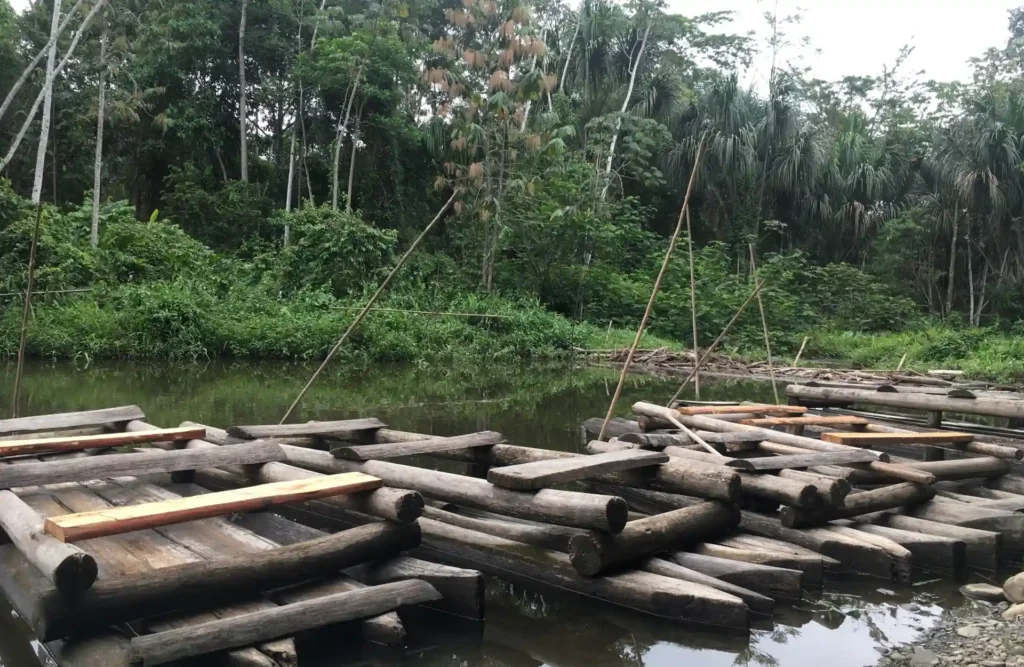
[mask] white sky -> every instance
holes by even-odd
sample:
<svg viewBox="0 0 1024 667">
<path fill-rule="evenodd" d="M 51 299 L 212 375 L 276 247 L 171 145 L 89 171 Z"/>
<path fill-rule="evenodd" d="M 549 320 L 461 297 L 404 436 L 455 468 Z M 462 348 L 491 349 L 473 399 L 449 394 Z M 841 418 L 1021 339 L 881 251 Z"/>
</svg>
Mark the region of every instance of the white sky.
<svg viewBox="0 0 1024 667">
<path fill-rule="evenodd" d="M 827 80 L 835 80 L 847 75 L 872 75 L 880 73 L 883 65 L 892 63 L 902 45 L 909 42 L 917 47 L 909 66 L 912 70 L 925 70 L 928 78 L 943 80 L 968 79 L 971 73 L 966 61 L 991 46 L 1000 46 L 1006 42 L 1007 10 L 1024 4 L 1024 0 L 778 0 L 779 15 L 795 13 L 798 7 L 803 9 L 803 25 L 790 28 L 795 41 L 804 36 L 810 37 L 814 47 L 821 49 L 821 54 L 807 54 L 803 59 L 812 66 L 812 75 Z M 736 13 L 732 30 L 739 33 L 755 30 L 762 34 L 765 30 L 764 11 L 774 8 L 776 0 L 667 0 L 671 12 L 692 15 L 721 10 L 732 10 Z M 763 58 L 755 66 L 752 76 L 756 77 L 768 69 L 767 61 Z M 20 11 L 29 5 L 29 0 L 10 0 L 15 9 Z"/>
</svg>

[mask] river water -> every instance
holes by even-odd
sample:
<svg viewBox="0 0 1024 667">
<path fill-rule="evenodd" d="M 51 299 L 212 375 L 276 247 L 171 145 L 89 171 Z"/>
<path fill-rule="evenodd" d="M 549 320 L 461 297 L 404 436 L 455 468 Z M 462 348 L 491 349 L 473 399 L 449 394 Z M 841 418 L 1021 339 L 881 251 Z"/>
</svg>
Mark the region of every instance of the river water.
<svg viewBox="0 0 1024 667">
<path fill-rule="evenodd" d="M 878 580 L 853 578 L 827 583 L 823 597 L 779 609 L 772 624 L 766 622 L 742 637 L 686 627 L 577 598 L 528 591 L 493 580 L 488 586 L 488 617 L 483 629 L 434 627 L 421 649 L 407 654 L 359 655 L 360 664 L 388 665 L 601 667 L 606 665 L 715 667 L 757 665 L 768 667 L 862 667 L 874 664 L 885 647 L 910 641 L 960 598 L 950 582 L 923 580 L 908 588 L 896 588 Z M 580 449 L 579 425 L 586 418 L 604 415 L 618 375 L 611 370 L 560 365 L 493 366 L 483 363 L 454 369 L 436 366 L 375 367 L 364 371 L 329 370 L 312 389 L 290 421 L 321 420 L 376 415 L 392 428 L 445 435 L 484 430 L 500 431 L 514 444 L 573 451 Z M 170 365 L 35 363 L 27 367 L 19 414 L 28 415 L 135 404 L 143 407 L 149 422 L 169 428 L 187 419 L 221 427 L 245 423 L 277 423 L 312 369 L 305 365 L 276 363 L 213 363 L 209 365 Z M 0 597 L 0 667 L 34 667 L 45 654 Z M 676 383 L 647 376 L 632 376 L 624 389 L 618 414 L 626 415 L 635 400 L 662 401 L 673 393 Z M 771 400 L 771 385 L 739 381 L 705 382 L 701 398 Z M 351 665 L 355 652 L 319 642 L 307 654 L 318 665 Z M 0 366 L 0 417 L 9 411 L 13 369 Z"/>
</svg>

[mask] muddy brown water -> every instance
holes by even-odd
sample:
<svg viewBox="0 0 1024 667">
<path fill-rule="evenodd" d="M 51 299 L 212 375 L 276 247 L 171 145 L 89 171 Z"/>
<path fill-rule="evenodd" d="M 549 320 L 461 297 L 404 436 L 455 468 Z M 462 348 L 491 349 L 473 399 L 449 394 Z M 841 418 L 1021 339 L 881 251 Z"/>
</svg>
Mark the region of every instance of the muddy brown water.
<svg viewBox="0 0 1024 667">
<path fill-rule="evenodd" d="M 323 665 L 525 666 L 594 667 L 623 665 L 651 667 L 757 665 L 767 667 L 861 667 L 874 664 L 885 648 L 913 640 L 951 606 L 963 604 L 952 582 L 926 575 L 912 587 L 898 588 L 879 580 L 852 577 L 827 583 L 823 596 L 779 609 L 772 622 L 762 622 L 746 635 L 731 635 L 704 628 L 686 627 L 577 597 L 522 589 L 494 579 L 488 583 L 488 618 L 482 629 L 434 618 L 410 625 L 416 645 L 407 652 L 340 646 L 327 631 L 301 639 L 302 664 Z M 499 430 L 514 444 L 574 451 L 580 449 L 579 426 L 585 418 L 604 415 L 618 375 L 611 370 L 557 365 L 490 366 L 483 363 L 471 367 L 383 366 L 361 371 L 330 370 L 307 397 L 292 421 L 377 416 L 394 428 L 445 435 L 484 430 Z M 216 426 L 277 422 L 312 370 L 306 365 L 277 363 L 188 365 L 35 363 L 28 365 L 19 414 L 30 415 L 133 404 L 141 405 L 151 423 L 170 427 L 189 419 Z M 49 662 L 47 654 L 0 596 L 0 667 L 32 667 Z M 744 381 L 704 381 L 701 397 L 706 400 L 772 400 L 771 385 Z M 633 401 L 667 399 L 676 383 L 646 376 L 633 376 L 624 390 L 618 413 L 626 416 Z M 13 367 L 0 367 L 0 419 L 9 410 Z"/>
</svg>

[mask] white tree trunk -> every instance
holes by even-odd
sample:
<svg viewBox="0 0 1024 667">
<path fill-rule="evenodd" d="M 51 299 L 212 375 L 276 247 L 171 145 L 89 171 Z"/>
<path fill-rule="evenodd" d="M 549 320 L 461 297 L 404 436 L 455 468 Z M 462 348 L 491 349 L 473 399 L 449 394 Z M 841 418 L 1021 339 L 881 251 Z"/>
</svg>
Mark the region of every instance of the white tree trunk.
<svg viewBox="0 0 1024 667">
<path fill-rule="evenodd" d="M 609 150 L 604 173 L 606 181 L 601 194 L 601 200 L 605 201 L 611 182 L 611 172 L 616 151 L 618 135 L 622 124 L 621 115 L 627 111 L 630 100 L 635 87 L 636 76 L 645 51 L 647 41 L 652 24 L 652 19 L 648 16 L 648 21 L 635 62 L 631 63 L 631 69 L 630 80 L 626 95 L 616 123 L 616 129 Z"/>
<path fill-rule="evenodd" d="M 46 77 L 43 91 L 44 99 L 40 135 L 38 145 L 31 202 L 35 205 L 40 205 L 46 156 L 51 120 L 53 82 L 56 75 L 56 65 L 57 39 L 59 33 L 61 0 L 54 0 L 47 62 Z"/>
<path fill-rule="evenodd" d="M 561 78 L 559 81 L 559 86 L 558 91 L 562 92 L 572 56 L 572 52 L 580 30 L 583 12 L 585 8 L 584 4 L 585 0 L 580 4 L 580 8 L 576 25 L 569 47 L 566 53 L 566 61 L 564 65 Z"/>
<path fill-rule="evenodd" d="M 239 33 L 238 63 L 239 67 L 239 84 L 240 88 L 239 97 L 240 150 L 240 174 L 242 182 L 248 183 L 247 126 L 246 82 L 245 71 L 245 38 L 248 0 L 242 0 Z"/>
<path fill-rule="evenodd" d="M 532 104 L 532 100 L 528 100 L 525 106 L 524 113 L 520 128 L 520 132 L 525 132 Z M 537 62 L 537 55 L 534 53 L 531 60 L 530 72 L 531 74 L 535 71 Z M 545 27 L 542 31 L 540 39 L 542 43 L 545 41 L 546 31 Z M 549 102 L 550 100 L 550 94 L 549 96 Z"/>
<path fill-rule="evenodd" d="M 31 74 L 47 54 L 53 41 L 52 37 L 39 51 L 22 73 L 7 94 L 4 100 L 0 105 L 0 119 L 2 119 L 12 103 L 14 98 Z M 72 8 L 70 12 L 64 18 L 59 27 L 57 37 L 61 35 L 67 27 L 71 19 L 85 0 L 78 0 Z"/>
<path fill-rule="evenodd" d="M 356 119 L 354 129 L 352 136 L 352 150 L 350 160 L 347 191 L 346 212 L 351 214 L 352 208 L 352 204 L 354 181 L 355 166 L 357 155 L 359 140 L 359 131 L 361 119 L 361 110 Z"/>
<path fill-rule="evenodd" d="M 954 292 L 955 266 L 959 215 L 955 213 L 953 223 L 952 236 L 950 246 L 950 259 L 949 264 L 947 289 L 945 306 L 946 316 L 951 315 Z"/>
<path fill-rule="evenodd" d="M 93 203 L 90 242 L 93 248 L 98 247 L 99 239 L 99 217 L 101 194 L 101 179 L 103 160 L 103 146 L 105 111 L 105 90 L 108 31 L 107 24 L 105 20 L 101 33 L 99 64 L 100 68 L 98 79 L 97 129 L 94 168 L 93 189 Z"/>
<path fill-rule="evenodd" d="M 973 269 L 971 236 L 970 225 L 968 228 L 966 239 L 967 267 L 968 271 L 969 293 L 969 323 L 973 323 L 975 307 L 975 301 L 974 278 Z"/>
<path fill-rule="evenodd" d="M 28 129 L 34 120 L 39 109 L 45 98 L 48 89 L 46 85 L 39 92 L 16 137 L 0 164 L 0 172 L 6 167 L 19 147 Z M 105 7 L 107 0 L 100 0 L 83 20 L 75 34 L 66 52 L 59 63 L 53 71 L 52 78 L 48 71 L 47 81 L 60 75 L 69 60 L 81 38 L 95 16 Z M 56 39 L 52 42 L 54 54 L 57 44 Z"/>
<path fill-rule="evenodd" d="M 333 159 L 332 210 L 338 210 L 339 190 L 339 175 L 341 146 L 344 140 L 350 118 L 352 105 L 358 90 L 363 69 L 365 63 L 361 62 L 356 72 L 346 104 L 344 115 L 339 118 L 336 134 Z"/>
</svg>

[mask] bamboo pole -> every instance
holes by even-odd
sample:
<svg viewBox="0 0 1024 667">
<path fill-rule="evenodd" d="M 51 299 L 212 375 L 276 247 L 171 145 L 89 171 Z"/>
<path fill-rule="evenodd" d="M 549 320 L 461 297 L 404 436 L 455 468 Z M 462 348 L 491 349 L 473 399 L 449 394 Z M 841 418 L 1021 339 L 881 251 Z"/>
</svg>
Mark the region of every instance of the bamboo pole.
<svg viewBox="0 0 1024 667">
<path fill-rule="evenodd" d="M 722 340 L 728 333 L 734 324 L 742 314 L 750 303 L 760 292 L 763 286 L 763 282 L 758 282 L 750 296 L 746 300 L 740 307 L 718 337 L 695 365 L 695 367 L 682 383 L 675 393 L 670 399 L 667 406 L 670 407 L 673 402 L 678 398 L 687 384 L 696 374 L 704 363 L 714 351 Z"/>
<path fill-rule="evenodd" d="M 289 417 L 327 365 L 353 331 L 365 317 L 373 305 L 383 293 L 390 282 L 421 243 L 450 207 L 458 194 L 457 190 L 442 207 L 433 219 L 421 233 L 405 253 L 391 272 L 381 284 L 347 329 L 331 349 L 324 360 L 297 396 L 278 424 L 283 424 Z"/>
<path fill-rule="evenodd" d="M 457 312 L 447 311 L 430 311 L 375 307 L 369 310 L 376 312 L 384 312 L 425 315 L 440 316 L 471 317 L 476 317 L 490 319 L 514 319 L 515 316 L 480 313 Z M 338 306 L 338 310 L 361 310 L 362 306 Z"/>
<path fill-rule="evenodd" d="M 40 200 L 36 205 L 37 207 L 29 258 L 27 288 L 25 294 L 20 333 L 20 339 L 12 400 L 11 417 L 17 418 L 19 401 L 27 344 L 28 323 L 31 315 L 31 301 L 34 284 L 34 274 L 41 220 L 42 204 Z"/>
<path fill-rule="evenodd" d="M 679 217 L 660 270 L 655 281 L 648 303 L 635 337 L 623 366 L 618 383 L 599 434 L 598 440 L 602 440 L 607 426 L 613 415 L 616 404 L 621 394 L 627 374 L 638 346 L 646 328 L 664 276 L 667 270 L 681 230 L 704 149 L 704 137 L 702 136 L 697 152 Z"/>
<path fill-rule="evenodd" d="M 689 207 L 686 207 L 686 213 L 687 235 L 689 255 L 692 331 L 695 364 L 700 359 L 699 348 L 696 308 L 696 292 L 695 277 L 694 256 L 692 232 L 691 217 Z M 696 400 L 700 400 L 700 377 L 698 372 L 694 380 Z"/>
<path fill-rule="evenodd" d="M 780 404 L 780 399 L 773 364 L 769 333 L 762 296 L 759 291 L 757 297 L 762 324 L 767 357 L 768 366 L 776 405 Z M 755 252 L 753 243 L 748 245 L 750 253 L 751 269 L 756 281 L 756 273 L 757 269 Z"/>
<path fill-rule="evenodd" d="M 806 345 L 809 339 L 809 336 L 805 336 L 794 360 L 793 365 L 794 368 L 798 367 L 801 357 L 804 351 Z"/>
<path fill-rule="evenodd" d="M 904 353 L 902 356 L 900 361 L 896 369 L 896 372 L 900 372 L 902 369 L 909 353 Z"/>
</svg>

